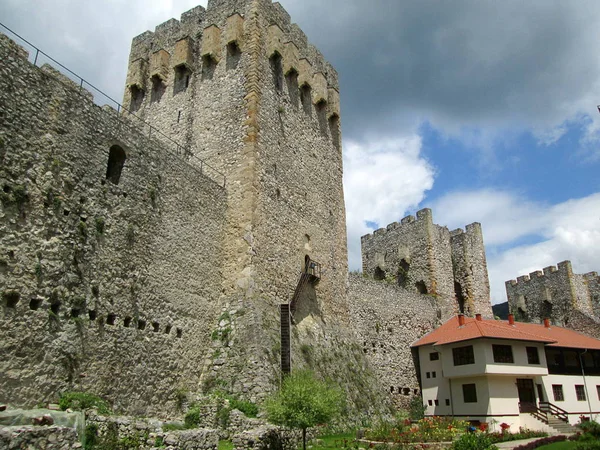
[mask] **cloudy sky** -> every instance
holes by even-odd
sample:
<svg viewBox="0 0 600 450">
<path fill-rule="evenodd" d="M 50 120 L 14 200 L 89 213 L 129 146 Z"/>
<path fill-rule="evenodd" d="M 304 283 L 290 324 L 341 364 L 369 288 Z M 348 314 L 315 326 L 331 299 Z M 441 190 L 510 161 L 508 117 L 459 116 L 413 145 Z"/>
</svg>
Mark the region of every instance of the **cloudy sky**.
<svg viewBox="0 0 600 450">
<path fill-rule="evenodd" d="M 600 269 L 600 115 L 595 106 L 600 103 L 600 0 L 369 0 L 281 0 L 285 9 L 340 72 L 345 164 L 345 187 L 351 269 L 360 268 L 360 236 L 425 207 L 433 208 L 435 222 L 453 229 L 478 220 L 483 226 L 494 303 L 505 301 L 504 281 L 569 258 L 579 273 Z M 114 97 L 121 98 L 131 37 L 206 1 L 192 0 L 1 0 L 0 20 Z"/>
</svg>

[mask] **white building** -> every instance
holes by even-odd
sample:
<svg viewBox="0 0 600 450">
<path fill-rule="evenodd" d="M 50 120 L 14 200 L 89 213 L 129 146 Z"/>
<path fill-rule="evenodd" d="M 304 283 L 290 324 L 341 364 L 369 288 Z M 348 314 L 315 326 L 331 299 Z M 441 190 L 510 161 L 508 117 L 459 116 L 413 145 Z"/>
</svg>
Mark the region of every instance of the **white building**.
<svg viewBox="0 0 600 450">
<path fill-rule="evenodd" d="M 551 325 L 547 319 L 543 325 L 515 322 L 511 314 L 508 322 L 482 319 L 480 314 L 473 319 L 460 315 L 451 319 L 413 344 L 427 416 L 452 416 L 472 421 L 488 422 L 497 431 L 501 422 L 511 425 L 511 431 L 517 431 L 519 427 L 549 431 L 549 426 L 561 429 L 561 422 L 574 424 L 580 422 L 580 416 L 591 417 L 595 420 L 600 419 L 600 341 L 567 329 Z"/>
</svg>

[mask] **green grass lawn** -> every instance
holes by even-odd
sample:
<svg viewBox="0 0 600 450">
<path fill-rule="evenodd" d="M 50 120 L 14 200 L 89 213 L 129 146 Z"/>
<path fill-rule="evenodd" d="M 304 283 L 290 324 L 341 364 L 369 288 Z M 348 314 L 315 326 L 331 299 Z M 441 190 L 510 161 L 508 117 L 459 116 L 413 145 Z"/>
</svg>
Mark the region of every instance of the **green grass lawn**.
<svg viewBox="0 0 600 450">
<path fill-rule="evenodd" d="M 311 450 L 325 450 L 340 449 L 344 447 L 344 441 L 348 441 L 348 444 L 354 441 L 356 437 L 355 433 L 345 433 L 347 434 L 342 434 L 322 436 L 317 438 L 323 445 L 317 445 L 313 444 Z"/>
<path fill-rule="evenodd" d="M 344 441 L 347 441 L 349 443 L 353 442 L 355 438 L 355 433 L 349 433 L 345 434 L 341 434 L 324 436 L 317 438 L 323 445 L 316 445 L 312 444 L 312 448 L 311 450 L 327 450 L 340 449 L 344 447 Z M 232 442 L 227 440 L 220 440 L 218 446 L 218 450 L 232 450 L 233 446 Z M 312 443 L 307 442 L 307 447 Z M 299 448 L 302 448 L 301 443 Z"/>
<path fill-rule="evenodd" d="M 537 450 L 570 450 L 574 449 L 577 443 L 578 442 L 572 441 L 564 441 L 562 442 L 558 442 L 546 445 L 540 447 L 539 446 Z"/>
</svg>

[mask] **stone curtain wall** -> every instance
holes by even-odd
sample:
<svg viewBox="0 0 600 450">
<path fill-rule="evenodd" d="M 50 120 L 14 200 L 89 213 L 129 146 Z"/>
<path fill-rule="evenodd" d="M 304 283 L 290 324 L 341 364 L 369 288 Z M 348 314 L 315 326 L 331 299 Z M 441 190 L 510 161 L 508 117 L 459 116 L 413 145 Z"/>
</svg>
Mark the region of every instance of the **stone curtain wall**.
<svg viewBox="0 0 600 450">
<path fill-rule="evenodd" d="M 549 318 L 551 322 L 593 336 L 598 336 L 597 328 L 600 323 L 599 278 L 597 272 L 591 272 L 583 275 L 573 273 L 571 261 L 565 261 L 553 266 L 549 266 L 540 271 L 536 271 L 505 283 L 510 311 L 519 320 L 541 323 L 544 318 Z"/>
<path fill-rule="evenodd" d="M 375 280 L 386 280 L 402 287 L 409 292 L 432 295 L 436 298 L 441 320 L 445 320 L 460 311 L 459 296 L 454 288 L 461 290 L 464 301 L 464 312 L 471 316 L 479 312 L 486 317 L 492 317 L 487 267 L 480 223 L 471 224 L 466 227 L 466 231 L 456 230 L 451 233 L 447 228 L 434 224 L 431 210 L 425 209 L 417 212 L 417 217 L 409 216 L 361 238 L 363 273 Z"/>
<path fill-rule="evenodd" d="M 430 296 L 416 294 L 389 282 L 371 280 L 359 274 L 351 274 L 349 278 L 349 299 L 351 319 L 363 351 L 380 382 L 387 391 L 396 406 L 406 408 L 412 396 L 420 394 L 419 383 L 411 352 L 410 345 L 437 326 L 438 322 L 438 312 L 435 299 Z"/>
<path fill-rule="evenodd" d="M 219 263 L 225 210 L 225 191 L 180 159 L 166 152 L 162 144 L 139 133 L 135 127 L 119 119 L 115 110 L 95 106 L 89 94 L 50 68 L 38 69 L 27 62 L 23 51 L 4 36 L 0 36 L 1 69 L 0 86 L 0 177 L 2 205 L 0 212 L 0 354 L 0 403 L 31 405 L 56 399 L 59 392 L 67 390 L 91 391 L 109 399 L 116 409 L 137 414 L 168 414 L 176 407 L 176 391 L 196 389 L 201 375 L 201 361 L 209 351 L 210 330 L 220 312 L 217 302 L 222 281 Z M 106 179 L 109 150 L 114 144 L 123 147 L 127 156 L 118 186 Z"/>
<path fill-rule="evenodd" d="M 510 280 L 505 283 L 510 310 L 518 319 L 527 321 L 540 323 L 546 317 L 551 319 L 553 323 L 564 326 L 568 326 L 568 316 L 573 309 L 589 315 L 593 314 L 592 298 L 588 288 L 589 281 L 582 275 L 574 274 L 570 261 L 564 261 L 555 266 L 546 267 L 541 271 L 536 271 L 519 277 L 515 280 Z"/>
</svg>

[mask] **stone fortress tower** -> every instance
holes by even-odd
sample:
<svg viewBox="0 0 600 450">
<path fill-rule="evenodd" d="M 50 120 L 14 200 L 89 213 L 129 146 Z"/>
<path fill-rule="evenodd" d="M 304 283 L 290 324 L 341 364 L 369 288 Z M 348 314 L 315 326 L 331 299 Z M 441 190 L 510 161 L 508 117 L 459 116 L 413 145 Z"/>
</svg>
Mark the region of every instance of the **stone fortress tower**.
<svg viewBox="0 0 600 450">
<path fill-rule="evenodd" d="M 528 275 L 519 276 L 516 280 L 510 280 L 505 282 L 510 312 L 514 314 L 519 320 L 540 323 L 546 318 L 550 318 L 552 322 L 600 338 L 600 332 L 598 328 L 600 324 L 600 278 L 597 272 L 592 272 L 584 274 L 574 274 L 570 261 L 563 261 L 554 266 L 550 266 L 538 271 L 533 272 Z"/>
<path fill-rule="evenodd" d="M 203 379 L 239 376 L 241 363 L 251 359 L 254 366 L 244 367 L 243 389 L 253 388 L 256 395 L 263 395 L 273 383 L 273 362 L 264 356 L 264 350 L 277 348 L 279 304 L 289 303 L 297 291 L 295 321 L 299 329 L 319 328 L 324 321 L 347 326 L 349 320 L 346 301 L 347 253 L 343 191 L 339 96 L 337 74 L 280 5 L 267 0 L 210 0 L 207 9 L 198 7 L 183 14 L 180 21 L 173 19 L 135 38 L 132 45 L 124 104 L 139 116 L 179 142 L 194 155 L 226 175 L 227 206 L 220 267 L 222 278 L 220 305 L 229 318 L 217 331 L 222 334 L 231 328 L 247 354 L 239 354 L 241 346 L 233 350 L 226 345 L 218 349 L 220 357 L 206 360 Z M 320 276 L 298 291 L 299 279 L 307 261 L 319 263 Z M 242 319 L 231 312 L 241 310 L 247 312 Z"/>
</svg>

